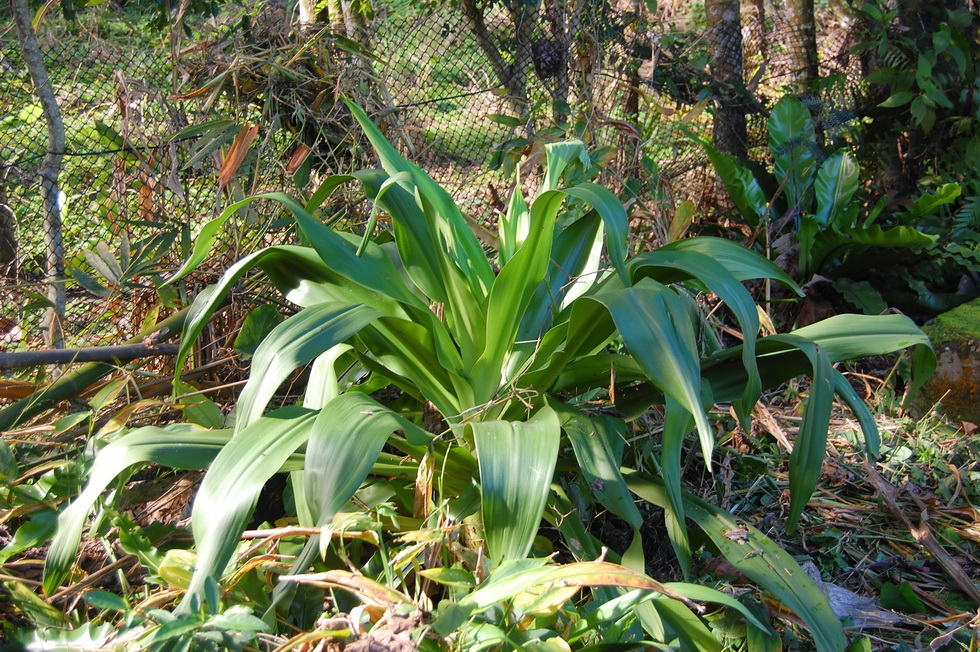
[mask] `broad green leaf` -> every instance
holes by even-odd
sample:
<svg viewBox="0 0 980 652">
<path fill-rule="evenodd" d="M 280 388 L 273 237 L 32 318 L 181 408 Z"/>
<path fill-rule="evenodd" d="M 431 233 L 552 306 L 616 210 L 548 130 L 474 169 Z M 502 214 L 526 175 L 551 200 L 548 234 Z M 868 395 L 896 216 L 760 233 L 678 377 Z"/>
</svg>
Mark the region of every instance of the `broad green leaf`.
<svg viewBox="0 0 980 652">
<path fill-rule="evenodd" d="M 730 514 L 690 494 L 685 492 L 685 512 L 707 535 L 734 567 L 774 596 L 806 623 L 813 637 L 818 652 L 833 652 L 843 649 L 846 644 L 841 623 L 831 609 L 827 598 L 811 581 L 788 553 L 752 526 L 737 520 Z M 667 505 L 666 491 L 656 478 L 625 468 L 623 474 L 631 490 L 642 498 L 660 506 Z M 746 540 L 743 545 L 733 539 L 741 539 L 743 532 Z M 732 533 L 739 533 L 738 537 L 730 538 Z"/>
<path fill-rule="evenodd" d="M 740 326 L 743 337 L 743 361 L 748 377 L 740 403 L 739 417 L 743 427 L 747 427 L 750 413 L 761 394 L 761 382 L 756 361 L 756 340 L 760 327 L 757 307 L 752 297 L 736 278 L 723 266 L 708 256 L 689 249 L 666 250 L 662 248 L 657 251 L 641 254 L 633 258 L 630 266 L 634 279 L 640 274 L 649 274 L 662 283 L 667 284 L 692 278 L 697 279 L 722 300 L 735 316 Z M 751 256 L 746 249 L 745 259 Z"/>
<path fill-rule="evenodd" d="M 365 306 L 331 302 L 309 307 L 277 326 L 258 348 L 252 362 L 249 379 L 241 393 L 237 406 L 236 434 L 255 421 L 262 413 L 281 383 L 294 371 L 335 346 L 347 340 L 378 317 L 379 313 Z"/>
<path fill-rule="evenodd" d="M 658 594 L 652 591 L 639 589 L 634 589 L 608 601 L 597 602 L 594 609 L 572 624 L 567 637 L 568 643 L 575 643 L 591 631 L 604 632 L 603 624 L 622 619 L 634 611 L 637 606 L 655 598 Z"/>
<path fill-rule="evenodd" d="M 58 518 L 58 528 L 45 561 L 43 591 L 50 596 L 66 578 L 77 553 L 85 522 L 94 504 L 101 494 L 118 475 L 134 464 L 149 462 L 180 469 L 201 469 L 207 466 L 230 439 L 231 431 L 208 431 L 182 424 L 161 427 L 151 426 L 138 429 L 113 441 L 100 451 L 89 474 L 85 489 Z"/>
<path fill-rule="evenodd" d="M 177 396 L 180 408 L 187 422 L 211 429 L 220 429 L 224 424 L 224 416 L 217 404 L 206 396 L 200 393 L 197 387 L 178 379 L 174 381 L 174 392 Z"/>
<path fill-rule="evenodd" d="M 679 601 L 661 598 L 648 603 L 656 610 L 658 615 L 665 626 L 669 639 L 676 638 L 681 650 L 692 652 L 721 652 L 722 646 L 704 623 L 685 605 Z"/>
<path fill-rule="evenodd" d="M 813 235 L 810 255 L 811 263 L 810 270 L 816 272 L 834 260 L 836 256 L 847 253 L 852 248 L 858 251 L 864 247 L 907 248 L 929 245 L 936 241 L 937 236 L 923 233 L 912 227 L 900 226 L 886 228 L 876 225 L 861 225 L 857 226 L 842 226 L 835 229 L 821 230 Z"/>
<path fill-rule="evenodd" d="M 116 513 L 112 519 L 113 525 L 119 529 L 119 544 L 125 552 L 135 555 L 145 569 L 152 573 L 157 573 L 163 556 L 151 543 L 147 538 L 142 528 L 137 525 L 126 513 Z"/>
<path fill-rule="evenodd" d="M 27 549 L 42 546 L 49 540 L 56 524 L 56 513 L 49 509 L 45 509 L 19 525 L 16 529 L 12 538 L 3 549 L 0 549 L 0 564 L 4 563 L 11 557 Z"/>
<path fill-rule="evenodd" d="M 33 590 L 20 581 L 2 581 L 3 586 L 10 595 L 9 599 L 37 628 L 45 628 L 49 627 L 61 629 L 67 625 L 67 619 L 64 613 L 54 606 L 48 603 Z M 45 639 L 43 648 L 49 648 L 50 642 Z"/>
<path fill-rule="evenodd" d="M 432 333 L 422 326 L 412 321 L 383 316 L 357 335 L 363 349 L 370 352 L 370 358 L 366 356 L 361 358 L 362 363 L 371 370 L 378 371 L 412 395 L 421 394 L 435 405 L 444 418 L 451 421 L 466 409 L 474 406 L 472 389 L 465 380 L 451 370 L 442 366 L 436 352 L 436 346 Z"/>
<path fill-rule="evenodd" d="M 692 250 L 710 257 L 727 269 L 730 274 L 739 281 L 759 279 L 774 279 L 803 297 L 803 292 L 791 277 L 763 256 L 733 241 L 707 236 L 700 236 L 695 238 L 688 238 L 660 247 L 657 252 L 687 250 Z"/>
<path fill-rule="evenodd" d="M 483 521 L 490 555 L 494 560 L 519 559 L 526 557 L 538 530 L 553 477 L 557 458 L 561 432 L 558 417 L 551 408 L 542 408 L 529 421 L 519 422 L 493 421 L 469 424 L 476 447 L 483 498 L 482 505 Z"/>
<path fill-rule="evenodd" d="M 872 286 L 870 282 L 862 280 L 855 280 L 848 278 L 838 278 L 834 280 L 835 289 L 842 294 L 845 300 L 857 307 L 865 314 L 876 315 L 883 314 L 888 311 L 888 306 L 879 291 Z"/>
<path fill-rule="evenodd" d="M 469 588 L 476 585 L 476 580 L 472 573 L 462 568 L 454 568 L 437 567 L 433 568 L 429 568 L 419 571 L 419 575 L 443 585 L 458 587 Z"/>
<path fill-rule="evenodd" d="M 212 248 L 225 227 L 225 223 L 243 207 L 249 204 L 254 198 L 249 198 L 230 205 L 217 217 L 207 222 L 201 229 L 194 241 L 194 245 L 190 256 L 178 270 L 164 283 L 164 287 L 170 285 L 183 278 L 206 260 Z"/>
<path fill-rule="evenodd" d="M 413 194 L 398 186 L 390 187 L 379 199 L 378 193 L 389 177 L 383 170 L 363 170 L 351 175 L 337 175 L 330 177 L 321 185 L 307 204 L 307 212 L 313 210 L 343 184 L 353 181 L 360 182 L 369 198 L 377 198 L 379 204 L 391 215 L 396 245 L 408 273 L 414 284 L 432 301 L 445 304 L 448 300 L 446 288 L 447 281 L 443 276 L 446 267 L 445 254 L 442 250 L 438 239 Z M 325 259 L 334 260 L 339 252 L 342 260 L 355 263 L 352 273 L 359 274 L 366 261 L 350 260 L 356 258 L 356 248 L 345 252 L 334 251 L 339 234 L 314 219 L 310 219 L 302 213 L 296 213 L 295 217 L 304 234 Z M 415 255 L 421 251 L 428 252 L 425 256 Z"/>
<path fill-rule="evenodd" d="M 428 308 L 425 304 L 406 286 L 388 254 L 379 246 L 369 241 L 358 242 L 352 234 L 340 233 L 325 226 L 297 202 L 287 195 L 272 193 L 264 196 L 278 200 L 291 211 L 302 234 L 319 255 L 324 265 L 346 284 L 355 284 L 372 291 L 380 297 L 390 299 L 410 306 Z M 372 307 L 378 308 L 396 316 L 406 316 L 394 303 L 371 303 Z M 336 177 L 342 181 L 360 180 L 359 175 Z M 382 193 L 390 179 L 382 183 L 377 193 Z"/>
<path fill-rule="evenodd" d="M 530 229 L 530 212 L 522 192 L 519 171 L 519 167 L 514 182 L 514 187 L 509 200 L 506 212 L 501 218 L 498 227 L 500 249 L 499 253 L 501 266 L 505 265 L 516 253 L 524 241 Z"/>
<path fill-rule="evenodd" d="M 234 285 L 248 272 L 257 266 L 263 269 L 277 288 L 291 301 L 303 307 L 337 299 L 336 293 L 329 290 L 327 285 L 332 273 L 324 265 L 316 253 L 305 248 L 290 246 L 279 246 L 264 249 L 247 256 L 230 267 L 216 284 L 202 290 L 191 305 L 185 323 L 175 367 L 179 372 L 193 348 L 195 342 L 213 315 L 223 304 Z"/>
<path fill-rule="evenodd" d="M 20 472 L 17 461 L 12 449 L 5 439 L 0 438 L 0 480 L 5 486 L 9 486 L 12 481 L 17 478 Z"/>
<path fill-rule="evenodd" d="M 380 206 L 379 202 L 383 197 L 386 191 L 396 186 L 396 184 L 406 182 L 411 180 L 411 176 L 406 172 L 399 172 L 385 180 L 379 188 L 374 200 L 361 242 L 356 251 L 356 256 L 362 256 L 367 246 L 371 241 L 372 236 L 376 227 Z"/>
<path fill-rule="evenodd" d="M 546 157 L 546 165 L 545 178 L 542 184 L 541 193 L 557 189 L 562 175 L 568 165 L 577 160 L 589 160 L 588 153 L 583 142 L 577 139 L 571 139 L 564 141 L 545 145 Z"/>
<path fill-rule="evenodd" d="M 306 450 L 306 464 L 303 483 L 306 494 L 306 503 L 318 527 L 329 523 L 334 516 L 351 498 L 371 469 L 389 437 L 397 430 L 405 430 L 410 441 L 420 443 L 429 441 L 432 436 L 363 393 L 349 393 L 340 395 L 325 405 L 313 424 Z"/>
<path fill-rule="evenodd" d="M 251 358 L 262 341 L 277 326 L 283 321 L 283 317 L 278 308 L 271 304 L 265 303 L 250 311 L 246 316 L 238 335 L 234 343 L 234 348 L 239 354 L 241 359 L 246 360 Z"/>
<path fill-rule="evenodd" d="M 83 255 L 92 268 L 105 278 L 111 284 L 115 285 L 119 283 L 121 274 L 117 274 L 112 266 L 108 265 L 97 253 L 88 250 L 84 250 Z"/>
<path fill-rule="evenodd" d="M 666 586 L 684 597 L 694 601 L 720 604 L 740 612 L 746 619 L 750 623 L 767 633 L 774 633 L 768 624 L 762 621 L 748 608 L 736 599 L 725 593 L 701 584 L 695 584 L 680 582 L 668 582 Z"/>
<path fill-rule="evenodd" d="M 593 208 L 602 219 L 606 234 L 606 246 L 610 262 L 624 283 L 628 283 L 628 275 L 625 264 L 626 260 L 626 247 L 628 232 L 628 224 L 626 212 L 622 204 L 608 189 L 593 183 L 586 182 L 562 190 L 562 192 L 585 202 Z"/>
<path fill-rule="evenodd" d="M 566 307 L 573 301 L 591 289 L 601 280 L 602 228 L 603 223 L 597 214 L 590 213 L 566 227 L 556 236 L 551 256 L 552 263 L 549 270 L 544 290 L 551 297 L 546 308 L 557 311 Z"/>
<path fill-rule="evenodd" d="M 832 226 L 850 226 L 850 224 L 841 223 L 839 219 L 844 209 L 851 201 L 858 189 L 859 181 L 859 169 L 858 165 L 852 156 L 845 152 L 830 157 L 822 164 L 817 174 L 814 186 L 817 208 L 814 217 L 823 228 L 828 228 Z"/>
<path fill-rule="evenodd" d="M 885 101 L 881 102 L 878 106 L 882 108 L 895 108 L 903 106 L 909 103 L 917 96 L 915 93 L 908 91 L 900 91 L 902 92 L 897 92 L 888 97 Z"/>
<path fill-rule="evenodd" d="M 352 351 L 353 347 L 347 344 L 339 344 L 329 349 L 317 357 L 311 367 L 309 379 L 303 400 L 303 407 L 310 409 L 318 410 L 342 393 L 336 369 L 336 362 L 345 354 Z"/>
<path fill-rule="evenodd" d="M 913 613 L 919 613 L 923 614 L 929 611 L 916 594 L 909 582 L 903 581 L 899 586 L 891 582 L 884 582 L 881 588 L 880 593 L 881 603 L 884 608 Z"/>
<path fill-rule="evenodd" d="M 853 360 L 863 357 L 893 353 L 912 346 L 931 350 L 928 337 L 905 315 L 867 315 L 847 314 L 834 316 L 812 325 L 797 329 L 791 333 L 795 336 L 805 338 L 816 343 L 832 362 Z M 921 370 L 927 378 L 935 366 L 935 357 L 933 353 L 931 366 Z M 923 363 L 928 365 L 929 355 Z"/>
<path fill-rule="evenodd" d="M 728 155 L 707 144 L 703 144 L 709 159 L 724 184 L 737 208 L 748 226 L 754 228 L 767 217 L 769 209 L 767 200 L 759 184 L 750 171 L 736 162 Z"/>
<path fill-rule="evenodd" d="M 95 590 L 82 594 L 82 600 L 88 604 L 98 609 L 113 611 L 126 611 L 130 607 L 123 598 L 113 593 L 107 591 Z"/>
<path fill-rule="evenodd" d="M 654 385 L 672 398 L 694 417 L 706 465 L 710 469 L 715 437 L 701 403 L 701 376 L 696 338 L 687 308 L 681 299 L 674 291 L 651 279 L 643 279 L 632 287 L 596 294 L 593 299 L 602 303 L 613 317 L 618 331 L 630 353 Z"/>
<path fill-rule="evenodd" d="M 530 559 L 526 560 L 509 560 L 500 565 L 480 587 L 460 600 L 460 605 L 474 613 L 484 610 L 538 586 L 556 585 L 565 586 L 594 587 L 608 586 L 649 590 L 675 597 L 679 595 L 663 584 L 643 574 L 632 571 L 620 565 L 603 561 L 588 561 L 557 565 L 545 565 L 546 559 Z M 512 561 L 526 562 L 515 566 Z"/>
<path fill-rule="evenodd" d="M 793 331 L 793 335 L 812 341 L 827 355 L 832 363 L 898 352 L 908 347 L 915 347 L 913 361 L 913 394 L 925 381 L 936 367 L 936 357 L 925 334 L 907 317 L 900 315 L 851 315 L 835 316 L 812 325 Z M 759 367 L 764 387 L 772 387 L 812 371 L 812 365 L 806 355 L 781 336 L 758 339 L 757 350 Z M 733 347 L 702 361 L 704 377 L 711 387 L 715 401 L 722 402 L 737 400 L 744 388 L 745 374 L 740 362 L 735 364 L 734 358 L 741 357 L 740 347 Z"/>
<path fill-rule="evenodd" d="M 405 316 L 402 304 L 416 308 L 428 308 L 423 302 L 408 289 L 388 254 L 380 247 L 354 235 L 335 231 L 323 225 L 293 198 L 282 193 L 257 194 L 253 199 L 266 198 L 279 202 L 291 212 L 301 231 L 321 258 L 323 266 L 330 271 L 324 282 L 338 299 L 367 305 L 386 314 Z M 386 186 L 383 181 L 381 187 L 373 190 L 375 198 L 379 192 L 384 196 L 395 191 L 394 186 Z M 341 180 L 361 179 L 361 174 L 350 176 L 340 176 Z M 280 287 L 273 277 L 273 282 Z"/>
<path fill-rule="evenodd" d="M 197 563 L 192 581 L 180 609 L 186 613 L 195 600 L 202 600 L 207 578 L 219 579 L 239 543 L 239 538 L 253 512 L 261 490 L 269 478 L 282 469 L 292 454 L 307 441 L 317 413 L 295 408 L 278 411 L 256 421 L 236 434 L 223 448 L 211 464 L 198 492 L 192 511 L 192 529 L 197 549 Z M 215 611 L 219 605 L 210 604 L 210 608 Z"/>
<path fill-rule="evenodd" d="M 803 212 L 809 212 L 809 201 L 808 192 L 811 188 L 816 167 L 814 127 L 810 113 L 799 100 L 792 96 L 786 95 L 772 109 L 768 123 L 770 135 L 769 145 L 774 161 L 774 172 L 786 195 L 788 207 Z"/>
<path fill-rule="evenodd" d="M 637 529 L 642 526 L 642 517 L 620 473 L 621 456 L 614 451 L 622 445 L 614 439 L 625 441 L 626 431 L 625 421 L 605 415 L 594 415 L 573 410 L 554 401 L 549 401 L 549 405 L 553 407 L 562 420 L 562 427 L 573 447 L 576 458 L 593 494 L 601 505 Z"/>
<path fill-rule="evenodd" d="M 74 265 L 69 264 L 66 269 L 76 281 L 85 289 L 89 292 L 101 298 L 107 298 L 112 296 L 112 291 Z"/>
</svg>

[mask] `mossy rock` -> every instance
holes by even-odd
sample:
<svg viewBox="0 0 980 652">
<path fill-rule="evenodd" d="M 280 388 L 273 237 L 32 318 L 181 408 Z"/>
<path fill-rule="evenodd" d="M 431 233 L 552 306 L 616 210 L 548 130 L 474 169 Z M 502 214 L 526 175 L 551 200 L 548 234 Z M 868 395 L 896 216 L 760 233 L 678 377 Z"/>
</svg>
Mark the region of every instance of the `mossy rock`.
<svg viewBox="0 0 980 652">
<path fill-rule="evenodd" d="M 941 403 L 943 413 L 950 419 L 980 423 L 980 299 L 975 299 L 941 315 L 922 328 L 930 338 L 938 357 L 938 365 L 936 371 L 923 388 L 913 405 L 914 412 L 923 413 L 937 403 Z"/>
</svg>

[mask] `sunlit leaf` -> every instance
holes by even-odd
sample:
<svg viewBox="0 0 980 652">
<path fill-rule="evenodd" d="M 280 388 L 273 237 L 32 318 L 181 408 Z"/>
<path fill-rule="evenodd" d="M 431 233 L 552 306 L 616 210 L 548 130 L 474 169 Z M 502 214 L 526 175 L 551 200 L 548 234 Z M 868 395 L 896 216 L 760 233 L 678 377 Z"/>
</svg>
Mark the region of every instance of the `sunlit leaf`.
<svg viewBox="0 0 980 652">
<path fill-rule="evenodd" d="M 530 549 L 538 530 L 554 472 L 560 438 L 560 427 L 557 415 L 549 408 L 544 408 L 526 422 L 491 421 L 474 423 L 466 427 L 472 428 L 480 469 L 480 478 L 483 498 L 482 511 L 488 547 L 494 560 L 517 559 L 525 557 Z"/>
</svg>

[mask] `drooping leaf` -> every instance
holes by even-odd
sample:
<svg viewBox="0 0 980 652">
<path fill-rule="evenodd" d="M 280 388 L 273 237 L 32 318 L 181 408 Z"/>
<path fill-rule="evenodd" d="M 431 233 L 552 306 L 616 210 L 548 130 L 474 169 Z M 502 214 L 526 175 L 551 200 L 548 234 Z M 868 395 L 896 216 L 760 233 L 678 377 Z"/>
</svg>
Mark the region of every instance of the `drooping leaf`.
<svg viewBox="0 0 980 652">
<path fill-rule="evenodd" d="M 803 293 L 796 282 L 783 271 L 763 256 L 733 241 L 707 236 L 702 236 L 695 238 L 687 238 L 661 247 L 657 252 L 685 250 L 692 250 L 712 258 L 724 267 L 735 278 L 740 281 L 759 279 L 770 279 L 778 281 L 802 297 Z"/>
<path fill-rule="evenodd" d="M 206 431 L 199 428 L 182 424 L 174 424 L 163 428 L 152 426 L 138 429 L 111 442 L 97 455 L 84 490 L 58 518 L 58 527 L 45 562 L 43 591 L 50 596 L 65 579 L 76 556 L 85 521 L 99 496 L 119 474 L 132 465 L 144 462 L 152 462 L 178 469 L 199 469 L 207 466 L 230 439 L 231 431 Z"/>
<path fill-rule="evenodd" d="M 649 274 L 664 284 L 693 279 L 699 281 L 720 298 L 736 317 L 743 335 L 742 356 L 747 374 L 747 379 L 739 405 L 743 408 L 739 415 L 743 428 L 748 425 L 749 414 L 761 394 L 761 382 L 756 361 L 756 340 L 760 327 L 757 307 L 752 297 L 736 278 L 712 258 L 691 249 L 666 250 L 662 248 L 656 251 L 638 255 L 632 260 L 630 265 L 634 278 L 642 274 Z M 750 258 L 754 255 L 745 249 L 743 257 Z"/>
<path fill-rule="evenodd" d="M 701 402 L 701 376 L 696 337 L 687 308 L 677 294 L 671 289 L 650 279 L 643 279 L 631 287 L 597 294 L 591 299 L 602 303 L 613 317 L 618 331 L 630 353 L 654 385 L 672 398 L 693 416 L 696 424 L 706 465 L 711 468 L 711 458 L 714 446 L 714 437 Z"/>
<path fill-rule="evenodd" d="M 706 534 L 735 568 L 769 592 L 803 620 L 809 628 L 818 652 L 829 652 L 843 649 L 846 644 L 841 623 L 833 612 L 825 595 L 814 584 L 788 553 L 752 526 L 737 520 L 730 514 L 690 494 L 685 492 L 685 512 Z M 656 478 L 625 468 L 623 474 L 631 490 L 642 498 L 660 506 L 667 504 L 666 490 Z"/>
<path fill-rule="evenodd" d="M 220 577 L 239 543 L 239 538 L 253 511 L 260 492 L 266 481 L 283 468 L 289 458 L 309 437 L 317 413 L 295 408 L 288 408 L 270 414 L 238 432 L 223 448 L 211 464 L 198 492 L 192 511 L 192 529 L 197 549 L 197 566 L 180 610 L 186 612 L 194 602 L 203 599 L 208 577 L 215 581 Z M 210 604 L 212 611 L 219 605 Z"/>
<path fill-rule="evenodd" d="M 240 432 L 259 417 L 282 382 L 295 370 L 311 361 L 324 352 L 345 341 L 378 317 L 379 313 L 365 306 L 331 302 L 309 307 L 277 326 L 258 348 L 252 362 L 250 377 L 239 398 L 237 409 L 236 432 Z"/>
</svg>

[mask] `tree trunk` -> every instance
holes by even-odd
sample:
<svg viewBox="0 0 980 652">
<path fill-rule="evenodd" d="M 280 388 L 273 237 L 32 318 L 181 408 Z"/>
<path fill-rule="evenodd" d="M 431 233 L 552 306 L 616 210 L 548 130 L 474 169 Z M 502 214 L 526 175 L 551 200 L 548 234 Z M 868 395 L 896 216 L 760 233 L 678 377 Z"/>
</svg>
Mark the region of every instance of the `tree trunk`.
<svg viewBox="0 0 980 652">
<path fill-rule="evenodd" d="M 787 56 L 787 65 L 789 70 L 788 85 L 799 95 L 805 95 L 813 92 L 819 75 L 814 10 L 814 0 L 785 0 L 784 11 L 786 26 L 783 38 Z"/>
<path fill-rule="evenodd" d="M 11 9 L 17 28 L 22 53 L 43 111 L 48 130 L 47 149 L 40 168 L 42 202 L 44 210 L 44 220 L 46 255 L 46 281 L 48 285 L 47 297 L 53 306 L 46 310 L 45 323 L 45 341 L 47 346 L 59 348 L 65 346 L 62 326 L 64 320 L 65 298 L 64 253 L 60 210 L 58 178 L 65 147 L 65 132 L 60 112 L 41 54 L 34 30 L 31 23 L 33 15 L 27 0 L 11 0 Z"/>
<path fill-rule="evenodd" d="M 552 34 L 564 59 L 554 77 L 551 91 L 553 102 L 553 118 L 556 124 L 561 124 L 567 120 L 570 100 L 569 96 L 571 87 L 570 70 L 570 59 L 575 39 L 581 28 L 582 14 L 586 0 L 546 0 L 545 8 L 552 30 Z"/>
<path fill-rule="evenodd" d="M 300 27 L 306 27 L 312 25 L 316 22 L 316 11 L 315 6 L 316 4 L 314 0 L 298 0 L 298 14 L 297 21 Z"/>
<path fill-rule="evenodd" d="M 514 63 L 511 68 L 508 88 L 513 96 L 516 104 L 520 106 L 520 117 L 527 117 L 528 108 L 527 89 L 529 72 L 533 64 L 532 53 L 532 43 L 535 25 L 537 21 L 538 6 L 536 2 L 530 5 L 524 2 L 508 3 L 508 7 L 517 40 L 517 48 L 514 58 Z M 529 124 L 526 135 L 534 131 L 533 126 Z"/>
<path fill-rule="evenodd" d="M 17 245 L 15 216 L 8 204 L 6 192 L 6 180 L 9 169 L 4 159 L 0 155 L 0 278 L 6 275 L 16 279 L 17 273 Z"/>
<path fill-rule="evenodd" d="M 742 75 L 742 44 L 739 0 L 706 0 L 705 7 L 708 24 L 708 37 L 713 56 L 712 73 L 717 87 L 713 134 L 714 144 L 719 150 L 743 158 L 746 154 L 746 121 L 741 99 L 741 92 L 744 86 Z"/>
<path fill-rule="evenodd" d="M 510 15 L 515 28 L 518 45 L 515 54 L 515 63 L 511 66 L 507 65 L 492 35 L 487 28 L 483 10 L 476 0 L 461 0 L 460 6 L 467 24 L 481 49 L 488 59 L 497 81 L 507 92 L 506 100 L 517 118 L 525 119 L 528 110 L 527 93 L 527 82 L 528 70 L 532 64 L 531 53 L 531 39 L 537 12 L 537 3 L 530 7 L 523 4 L 519 7 L 510 7 Z"/>
</svg>

